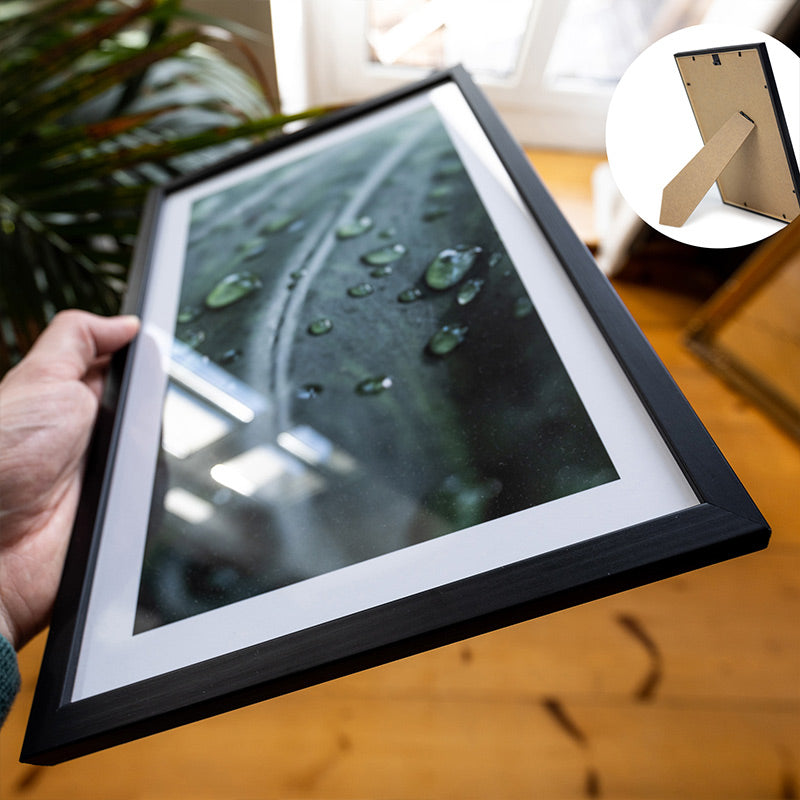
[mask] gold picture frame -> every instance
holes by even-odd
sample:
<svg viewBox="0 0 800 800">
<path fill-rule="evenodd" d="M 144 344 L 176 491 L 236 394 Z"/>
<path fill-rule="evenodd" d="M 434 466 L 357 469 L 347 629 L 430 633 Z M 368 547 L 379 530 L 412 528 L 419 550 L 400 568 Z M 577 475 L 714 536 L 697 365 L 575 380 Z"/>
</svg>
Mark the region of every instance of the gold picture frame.
<svg viewBox="0 0 800 800">
<path fill-rule="evenodd" d="M 762 245 L 712 298 L 688 325 L 687 345 L 720 376 L 759 405 L 795 438 L 800 439 L 800 315 L 797 308 L 800 295 L 800 218 Z"/>
</svg>

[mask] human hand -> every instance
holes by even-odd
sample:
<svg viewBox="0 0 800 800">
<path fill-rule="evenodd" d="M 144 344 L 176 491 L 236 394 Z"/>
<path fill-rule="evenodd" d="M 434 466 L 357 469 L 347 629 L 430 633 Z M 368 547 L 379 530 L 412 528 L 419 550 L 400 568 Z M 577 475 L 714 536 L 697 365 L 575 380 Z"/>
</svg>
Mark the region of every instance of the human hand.
<svg viewBox="0 0 800 800">
<path fill-rule="evenodd" d="M 80 493 L 86 452 L 100 400 L 103 372 L 112 353 L 130 341 L 138 331 L 139 321 L 134 317 L 101 317 L 80 310 L 59 312 L 22 361 L 0 381 L 0 632 L 18 649 L 47 624 L 58 585 Z"/>
</svg>

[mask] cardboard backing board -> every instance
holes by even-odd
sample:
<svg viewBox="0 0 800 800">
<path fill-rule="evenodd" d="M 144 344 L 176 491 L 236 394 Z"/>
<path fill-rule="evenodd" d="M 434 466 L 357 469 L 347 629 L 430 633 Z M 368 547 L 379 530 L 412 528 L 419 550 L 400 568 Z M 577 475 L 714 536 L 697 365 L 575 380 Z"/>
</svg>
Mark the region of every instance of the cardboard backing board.
<svg viewBox="0 0 800 800">
<path fill-rule="evenodd" d="M 742 112 L 755 123 L 755 130 L 746 139 L 717 179 L 723 202 L 787 222 L 800 215 L 800 175 L 766 48 L 762 43 L 677 53 L 675 59 L 704 143 L 708 142 L 735 113 Z"/>
</svg>

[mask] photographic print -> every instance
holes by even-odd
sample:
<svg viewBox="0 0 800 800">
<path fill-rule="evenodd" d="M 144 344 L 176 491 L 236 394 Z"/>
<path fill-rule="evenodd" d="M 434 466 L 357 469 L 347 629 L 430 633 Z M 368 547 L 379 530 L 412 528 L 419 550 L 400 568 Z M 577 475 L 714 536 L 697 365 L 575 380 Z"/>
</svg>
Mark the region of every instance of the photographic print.
<svg viewBox="0 0 800 800">
<path fill-rule="evenodd" d="M 137 632 L 615 480 L 617 473 L 435 109 L 430 106 L 401 120 L 198 200 L 193 203 L 173 355 L 181 370 L 170 382 L 136 620 Z M 214 393 L 252 398 L 247 422 L 219 409 Z M 219 438 L 206 445 L 207 426 L 196 427 L 200 415 L 218 417 Z M 195 390 L 205 381 L 214 391 Z"/>
</svg>

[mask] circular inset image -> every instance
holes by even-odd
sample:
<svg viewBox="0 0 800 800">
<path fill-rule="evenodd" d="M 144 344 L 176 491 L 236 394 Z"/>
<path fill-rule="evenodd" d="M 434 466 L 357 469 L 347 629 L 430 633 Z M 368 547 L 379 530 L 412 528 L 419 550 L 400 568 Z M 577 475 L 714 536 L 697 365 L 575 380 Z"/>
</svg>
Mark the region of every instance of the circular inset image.
<svg viewBox="0 0 800 800">
<path fill-rule="evenodd" d="M 693 245 L 716 248 L 745 245 L 775 234 L 800 213 L 800 59 L 786 46 L 761 31 L 734 26 L 702 25 L 681 30 L 659 40 L 642 53 L 624 74 L 612 98 L 606 124 L 606 148 L 611 173 L 623 197 L 645 222 L 673 239 Z"/>
</svg>

